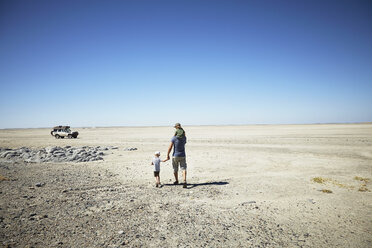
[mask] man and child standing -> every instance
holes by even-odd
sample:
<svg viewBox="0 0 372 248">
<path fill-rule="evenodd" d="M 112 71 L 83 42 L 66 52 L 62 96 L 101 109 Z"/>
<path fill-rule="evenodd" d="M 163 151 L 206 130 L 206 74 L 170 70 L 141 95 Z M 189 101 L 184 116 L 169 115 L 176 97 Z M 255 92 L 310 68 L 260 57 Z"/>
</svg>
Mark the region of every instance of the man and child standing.
<svg viewBox="0 0 372 248">
<path fill-rule="evenodd" d="M 154 165 L 154 174 L 156 181 L 156 187 L 161 186 L 160 181 L 160 162 L 164 162 L 170 160 L 170 153 L 173 148 L 172 163 L 175 179 L 174 185 L 179 184 L 178 177 L 179 166 L 183 173 L 183 188 L 187 188 L 187 183 L 186 179 L 187 171 L 186 156 L 185 152 L 186 136 L 185 132 L 180 123 L 175 124 L 176 131 L 174 135 L 171 140 L 171 143 L 168 149 L 167 156 L 166 160 L 160 160 L 160 152 L 155 152 L 155 156 L 151 164 Z"/>
</svg>

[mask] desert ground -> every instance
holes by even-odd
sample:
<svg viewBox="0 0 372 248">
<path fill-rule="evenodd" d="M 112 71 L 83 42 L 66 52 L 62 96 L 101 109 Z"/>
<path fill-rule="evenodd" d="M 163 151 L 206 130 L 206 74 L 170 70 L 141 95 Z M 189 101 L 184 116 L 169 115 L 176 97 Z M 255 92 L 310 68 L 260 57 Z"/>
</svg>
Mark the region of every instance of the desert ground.
<svg viewBox="0 0 372 248">
<path fill-rule="evenodd" d="M 122 127 L 100 128 L 71 128 L 79 132 L 78 139 L 56 139 L 50 135 L 51 129 L 28 129 L 0 130 L 0 145 L 2 153 L 23 147 L 33 150 L 55 147 L 83 149 L 110 148 L 103 151 L 103 160 L 83 162 L 25 162 L 19 154 L 12 157 L 0 157 L 0 244 L 5 247 L 274 247 L 372 247 L 372 124 L 211 126 L 184 126 L 188 140 L 186 147 L 188 171 L 188 186 L 185 190 L 181 185 L 173 185 L 174 180 L 171 162 L 162 163 L 160 176 L 163 187 L 156 189 L 151 162 L 155 151 L 160 151 L 163 160 L 174 132 L 173 127 Z"/>
</svg>

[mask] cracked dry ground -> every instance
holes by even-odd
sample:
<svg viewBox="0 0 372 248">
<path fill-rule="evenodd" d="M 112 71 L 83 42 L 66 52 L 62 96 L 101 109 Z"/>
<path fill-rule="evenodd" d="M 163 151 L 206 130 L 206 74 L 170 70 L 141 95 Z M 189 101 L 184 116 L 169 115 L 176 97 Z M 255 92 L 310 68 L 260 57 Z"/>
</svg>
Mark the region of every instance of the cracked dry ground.
<svg viewBox="0 0 372 248">
<path fill-rule="evenodd" d="M 118 180 L 115 174 L 98 167 L 98 163 L 64 164 L 41 164 L 1 163 L 0 175 L 7 175 L 6 179 L 1 181 L 0 237 L 3 247 L 119 247 L 123 246 L 136 247 L 144 246 L 177 247 L 216 247 L 223 246 L 246 247 L 275 247 L 282 246 L 290 240 L 295 240 L 297 235 L 262 217 L 260 205 L 255 203 L 229 208 L 221 206 L 218 201 L 229 197 L 224 189 L 229 182 L 192 184 L 185 190 L 182 186 L 164 185 L 161 189 L 148 184 L 136 184 Z"/>
</svg>

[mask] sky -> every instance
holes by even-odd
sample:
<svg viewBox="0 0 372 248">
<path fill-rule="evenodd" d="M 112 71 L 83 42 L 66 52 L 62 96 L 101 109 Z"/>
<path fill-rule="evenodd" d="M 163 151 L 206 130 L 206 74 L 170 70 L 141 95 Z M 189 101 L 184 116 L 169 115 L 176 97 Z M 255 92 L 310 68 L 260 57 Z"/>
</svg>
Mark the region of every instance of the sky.
<svg viewBox="0 0 372 248">
<path fill-rule="evenodd" d="M 372 2 L 368 0 L 272 1 L 231 1 L 208 0 L 150 1 L 138 0 L 76 1 L 0 0 L 0 128 L 20 128 L 51 127 L 57 125 L 69 125 L 73 127 L 94 126 L 169 126 L 177 122 L 187 125 L 295 124 L 318 123 L 372 122 Z"/>
</svg>

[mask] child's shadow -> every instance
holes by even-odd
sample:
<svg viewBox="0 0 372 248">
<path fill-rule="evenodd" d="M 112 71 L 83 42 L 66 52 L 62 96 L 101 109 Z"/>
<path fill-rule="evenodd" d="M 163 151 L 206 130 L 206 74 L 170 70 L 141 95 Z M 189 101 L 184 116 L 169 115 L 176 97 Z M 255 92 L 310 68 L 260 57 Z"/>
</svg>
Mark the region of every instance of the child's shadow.
<svg viewBox="0 0 372 248">
<path fill-rule="evenodd" d="M 187 184 L 187 188 L 189 189 L 200 186 L 218 185 L 220 186 L 222 185 L 226 185 L 230 183 L 223 181 L 219 181 L 221 182 L 214 182 L 198 183 L 193 183 L 195 184 L 189 183 Z M 173 184 L 164 184 L 164 186 L 182 186 L 183 184 L 181 183 L 177 185 Z"/>
</svg>

